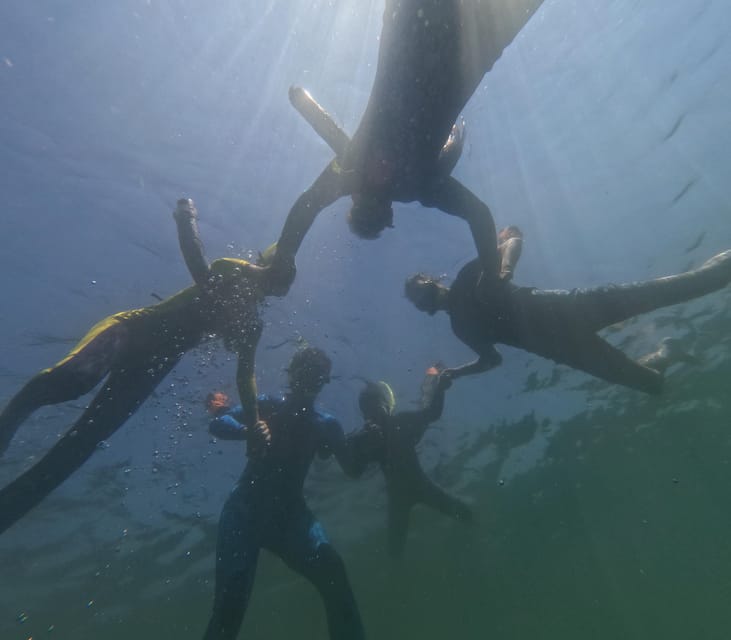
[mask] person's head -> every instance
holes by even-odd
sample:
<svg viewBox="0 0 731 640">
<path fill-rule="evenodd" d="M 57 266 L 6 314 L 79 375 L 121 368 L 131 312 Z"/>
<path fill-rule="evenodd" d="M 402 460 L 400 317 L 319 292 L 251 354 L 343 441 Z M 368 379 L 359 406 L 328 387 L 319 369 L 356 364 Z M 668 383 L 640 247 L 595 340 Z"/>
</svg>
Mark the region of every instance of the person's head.
<svg viewBox="0 0 731 640">
<path fill-rule="evenodd" d="M 314 398 L 318 394 L 325 384 L 329 382 L 332 363 L 328 356 L 320 349 L 313 347 L 306 347 L 296 352 L 292 358 L 287 370 L 290 390 L 294 395 Z"/>
<path fill-rule="evenodd" d="M 511 238 L 523 238 L 523 234 L 519 227 L 514 225 L 510 225 L 500 230 L 498 234 L 498 242 L 501 243 Z"/>
<path fill-rule="evenodd" d="M 368 194 L 368 195 L 356 193 L 352 197 L 352 205 L 348 214 L 348 223 L 351 231 L 361 238 L 366 239 L 376 239 L 384 229 L 393 227 L 393 212 L 391 200 L 385 196 Z"/>
<path fill-rule="evenodd" d="M 407 298 L 420 310 L 433 315 L 438 311 L 446 308 L 446 295 L 450 289 L 436 279 L 424 273 L 418 273 L 409 277 L 405 282 L 404 292 Z"/>
<path fill-rule="evenodd" d="M 205 406 L 208 413 L 215 415 L 230 408 L 230 401 L 229 397 L 225 392 L 219 391 L 213 391 L 215 392 L 208 393 L 205 399 Z"/>
<path fill-rule="evenodd" d="M 395 407 L 396 402 L 394 394 L 391 388 L 386 382 L 382 381 L 374 382 L 370 381 L 366 381 L 365 386 L 359 395 L 359 406 L 363 416 L 367 420 L 378 422 L 383 418 L 392 414 Z"/>
</svg>

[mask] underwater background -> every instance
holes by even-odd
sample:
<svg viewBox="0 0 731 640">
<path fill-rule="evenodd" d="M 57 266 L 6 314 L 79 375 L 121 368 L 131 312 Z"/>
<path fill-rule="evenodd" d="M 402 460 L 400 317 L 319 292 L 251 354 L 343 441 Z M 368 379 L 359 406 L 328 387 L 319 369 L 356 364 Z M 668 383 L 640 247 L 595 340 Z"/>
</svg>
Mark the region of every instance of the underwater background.
<svg viewBox="0 0 731 640">
<path fill-rule="evenodd" d="M 0 293 L 0 403 L 6 402 L 32 374 L 60 359 L 93 323 L 113 312 L 148 305 L 189 285 L 171 213 L 179 196 L 196 200 L 207 257 L 254 255 L 277 238 L 289 207 L 331 158 L 331 152 L 289 105 L 286 92 L 292 83 L 307 87 L 352 134 L 364 109 L 375 70 L 383 3 L 358 1 L 99 0 L 5 0 L 0 6 Z M 433 479 L 474 506 L 478 523 L 468 528 L 426 510 L 415 509 L 405 558 L 396 564 L 386 556 L 384 480 L 375 470 L 359 481 L 347 480 L 333 462 L 315 462 L 306 486 L 307 499 L 345 561 L 370 638 L 729 638 L 731 616 L 731 289 L 613 326 L 605 335 L 634 357 L 652 350 L 662 336 L 675 336 L 702 362 L 670 368 L 663 396 L 645 396 L 504 346 L 501 368 L 453 384 L 443 417 L 422 440 L 419 456 Z M 547 0 L 481 83 L 466 109 L 467 144 L 454 174 L 490 205 L 498 225 L 519 224 L 526 238 L 515 282 L 545 288 L 570 288 L 651 278 L 687 270 L 731 244 L 731 10 L 724 0 Z M 233 358 L 215 341 L 187 355 L 145 404 L 74 476 L 0 538 L 0 639 L 201 638 L 212 603 L 214 550 L 218 515 L 245 462 L 243 445 L 211 439 L 202 400 L 213 389 L 235 390 Z M 422 315 L 403 298 L 403 279 L 419 269 L 452 277 L 475 253 L 467 224 L 416 205 L 395 205 L 395 226 L 375 242 L 359 240 L 348 231 L 343 199 L 321 214 L 297 254 L 298 276 L 288 296 L 268 303 L 257 360 L 259 390 L 275 392 L 286 384 L 283 368 L 303 341 L 324 348 L 333 359 L 333 378 L 318 402 L 351 430 L 360 426 L 357 400 L 362 377 L 389 380 L 403 409 L 415 405 L 424 369 L 438 358 L 453 366 L 473 356 L 451 333 L 447 317 Z M 258 639 L 327 637 L 323 607 L 314 589 L 265 552 L 240 637 Z M 73 422 L 86 401 L 41 409 L 25 422 L 0 465 L 0 485 L 5 485 L 39 458 Z"/>
</svg>

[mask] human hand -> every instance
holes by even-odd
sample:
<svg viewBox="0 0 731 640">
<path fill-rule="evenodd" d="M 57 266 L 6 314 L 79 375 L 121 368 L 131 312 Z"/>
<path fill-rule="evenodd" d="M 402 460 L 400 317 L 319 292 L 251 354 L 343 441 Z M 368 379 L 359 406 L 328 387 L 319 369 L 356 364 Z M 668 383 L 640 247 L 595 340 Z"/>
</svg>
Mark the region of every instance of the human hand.
<svg viewBox="0 0 731 640">
<path fill-rule="evenodd" d="M 438 384 L 438 389 L 444 391 L 450 388 L 455 377 L 455 369 L 444 369 L 439 373 Z"/>
<path fill-rule="evenodd" d="M 193 200 L 189 198 L 178 199 L 175 211 L 173 213 L 173 217 L 177 220 L 185 221 L 191 219 L 197 219 L 198 213 Z"/>
<path fill-rule="evenodd" d="M 247 441 L 249 454 L 253 456 L 261 456 L 266 454 L 271 444 L 271 432 L 266 422 L 262 420 L 258 420 L 249 430 Z"/>
</svg>

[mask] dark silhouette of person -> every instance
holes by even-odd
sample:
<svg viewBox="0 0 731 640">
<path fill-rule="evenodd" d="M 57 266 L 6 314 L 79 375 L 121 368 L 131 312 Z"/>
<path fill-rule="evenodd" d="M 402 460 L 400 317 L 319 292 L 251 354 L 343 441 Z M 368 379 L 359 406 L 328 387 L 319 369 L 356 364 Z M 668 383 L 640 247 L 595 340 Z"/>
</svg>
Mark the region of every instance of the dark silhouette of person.
<svg viewBox="0 0 731 640">
<path fill-rule="evenodd" d="M 330 377 L 331 361 L 323 351 L 309 347 L 295 353 L 288 367 L 289 391 L 283 397 L 259 396 L 259 410 L 268 427 L 269 443 L 261 442 L 262 430 L 251 431 L 242 407 L 228 409 L 225 400 L 215 394 L 207 399 L 208 408 L 217 414 L 208 428 L 218 438 L 247 441 L 247 446 L 256 448 L 256 454 L 250 456 L 242 475 L 225 504 L 220 519 L 216 558 L 216 583 L 213 609 L 204 640 L 233 640 L 237 636 L 246 611 L 253 586 L 260 549 L 265 549 L 280 557 L 291 569 L 308 579 L 320 591 L 325 607 L 331 640 L 363 640 L 364 632 L 356 603 L 342 560 L 328 539 L 322 526 L 306 505 L 303 493 L 303 483 L 315 455 L 325 459 L 333 454 L 347 474 L 355 475 L 360 467 L 353 458 L 341 426 L 335 418 L 316 409 L 313 402 Z"/>
<path fill-rule="evenodd" d="M 388 548 L 392 557 L 402 556 L 406 542 L 411 509 L 419 503 L 462 522 L 472 522 L 472 512 L 465 503 L 447 493 L 430 479 L 422 469 L 415 447 L 420 441 L 429 425 L 441 417 L 444 405 L 444 392 L 451 382 L 448 377 L 441 377 L 437 368 L 430 367 L 423 384 L 422 408 L 417 411 L 403 411 L 394 414 L 395 398 L 390 386 L 383 381 L 375 382 L 368 381 L 359 396 L 359 405 L 366 423 L 362 429 L 348 436 L 355 453 L 354 457 L 361 466 L 371 462 L 377 462 L 386 480 Z"/>
<path fill-rule="evenodd" d="M 392 202 L 417 202 L 467 220 L 487 279 L 497 274 L 496 233 L 492 215 L 487 205 L 450 174 L 462 150 L 462 135 L 456 119 L 486 73 L 540 5 L 542 0 L 483 1 L 469 0 L 386 0 L 376 73 L 370 97 L 360 123 L 351 141 L 307 91 L 296 87 L 290 90 L 290 99 L 298 110 L 333 149 L 337 156 L 293 205 L 282 230 L 272 266 L 282 286 L 292 282 L 295 274 L 295 255 L 318 213 L 341 197 L 351 195 L 352 205 L 347 219 L 352 230 L 362 238 L 376 238 L 385 228 L 393 225 Z"/>
<path fill-rule="evenodd" d="M 448 312 L 454 335 L 478 354 L 477 360 L 445 371 L 441 374 L 454 378 L 484 372 L 500 364 L 502 359 L 494 345 L 500 343 L 524 350 L 585 372 L 609 382 L 652 394 L 660 393 L 663 385 L 663 372 L 672 363 L 693 358 L 679 350 L 677 341 L 664 339 L 657 351 L 635 361 L 597 335 L 598 331 L 608 326 L 657 309 L 687 301 L 719 290 L 731 283 L 731 249 L 711 258 L 698 268 L 687 272 L 646 281 L 573 290 L 543 290 L 515 285 L 507 279 L 499 280 L 487 304 L 476 297 L 475 284 L 481 275 L 481 267 L 476 259 L 463 266 L 450 288 L 433 277 L 423 273 L 412 275 L 405 283 L 405 295 L 419 309 L 432 315 L 441 310 Z"/>
<path fill-rule="evenodd" d="M 39 407 L 73 400 L 104 383 L 80 417 L 39 461 L 0 491 L 0 534 L 36 505 L 75 471 L 94 453 L 100 443 L 116 432 L 149 396 L 185 353 L 214 334 L 222 337 L 226 347 L 237 354 L 237 382 L 240 396 L 247 404 L 247 421 L 258 423 L 254 369 L 256 348 L 263 328 L 257 309 L 266 296 L 281 294 L 277 286 L 270 282 L 267 269 L 239 259 L 221 258 L 207 264 L 197 226 L 197 211 L 191 199 L 178 201 L 174 215 L 177 225 L 180 247 L 195 284 L 152 306 L 117 313 L 98 322 L 61 361 L 35 375 L 8 403 L 0 415 L 0 453 L 5 452 L 21 423 Z"/>
</svg>

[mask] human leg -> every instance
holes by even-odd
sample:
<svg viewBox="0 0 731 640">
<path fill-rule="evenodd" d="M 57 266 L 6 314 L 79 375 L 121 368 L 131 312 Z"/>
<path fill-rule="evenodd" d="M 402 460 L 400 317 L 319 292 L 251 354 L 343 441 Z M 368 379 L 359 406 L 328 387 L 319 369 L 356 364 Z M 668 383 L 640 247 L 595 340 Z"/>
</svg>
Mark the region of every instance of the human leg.
<svg viewBox="0 0 731 640">
<path fill-rule="evenodd" d="M 257 527 L 242 498 L 241 489 L 237 486 L 224 506 L 219 523 L 216 556 L 216 582 L 213 609 L 203 640 L 231 640 L 235 639 L 241 626 L 248 604 L 255 576 L 259 552 L 259 544 Z"/>
<path fill-rule="evenodd" d="M 11 399 L 0 415 L 0 456 L 4 453 L 18 428 L 29 415 L 40 407 L 72 400 L 90 391 L 109 371 L 115 358 L 124 350 L 127 343 L 127 328 L 124 323 L 111 316 L 95 325 L 63 359 L 53 366 L 38 373 Z"/>
<path fill-rule="evenodd" d="M 618 384 L 650 394 L 658 394 L 662 391 L 663 377 L 660 372 L 630 358 L 620 350 L 613 346 L 596 334 L 583 334 L 568 336 L 564 334 L 563 339 L 555 345 L 556 356 L 552 358 L 558 362 L 583 371 L 611 383 Z"/>
<path fill-rule="evenodd" d="M 731 282 L 731 250 L 727 250 L 711 258 L 698 268 L 687 272 L 646 281 L 570 292 L 572 313 L 583 318 L 586 326 L 596 331 L 610 325 L 660 308 L 685 302 L 708 294 L 723 288 Z"/>
<path fill-rule="evenodd" d="M 39 503 L 75 471 L 97 450 L 99 443 L 108 438 L 131 416 L 177 362 L 177 358 L 171 357 L 164 365 L 152 370 L 146 366 L 112 370 L 108 379 L 79 419 L 53 447 L 32 467 L 0 491 L 0 534 Z"/>
<path fill-rule="evenodd" d="M 388 548 L 390 557 L 397 558 L 403 556 L 407 537 L 410 515 L 412 504 L 403 500 L 394 499 L 389 496 L 387 511 L 387 524 Z"/>
<path fill-rule="evenodd" d="M 468 523 L 473 521 L 473 514 L 471 509 L 466 503 L 451 495 L 435 484 L 430 481 L 422 488 L 420 499 L 424 504 L 433 508 L 443 514 L 460 521 Z"/>
<path fill-rule="evenodd" d="M 330 640 L 364 640 L 365 634 L 356 601 L 342 559 L 327 538 L 321 525 L 308 510 L 304 509 L 293 521 L 281 543 L 275 547 L 266 546 L 279 555 L 289 567 L 310 581 L 320 593 L 326 610 Z"/>
</svg>

